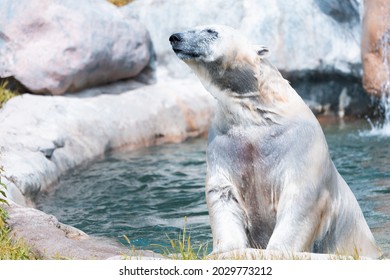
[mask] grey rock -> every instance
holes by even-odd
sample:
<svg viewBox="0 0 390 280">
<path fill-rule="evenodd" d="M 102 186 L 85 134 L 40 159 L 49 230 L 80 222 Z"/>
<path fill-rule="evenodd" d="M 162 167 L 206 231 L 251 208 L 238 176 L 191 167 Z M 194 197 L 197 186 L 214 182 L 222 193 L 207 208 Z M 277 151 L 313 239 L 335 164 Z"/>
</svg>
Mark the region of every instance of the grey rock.
<svg viewBox="0 0 390 280">
<path fill-rule="evenodd" d="M 147 30 L 136 20 L 125 19 L 115 6 L 104 0 L 23 0 L 19 1 L 7 0 L 1 0 L 2 14 L 0 21 L 0 78 L 13 77 L 22 84 L 31 92 L 57 95 L 136 76 L 142 72 L 144 75 L 140 77 L 143 82 L 152 80 L 154 52 Z"/>
<path fill-rule="evenodd" d="M 348 23 L 352 25 L 359 24 L 359 17 L 360 19 L 359 10 L 359 2 L 349 0 L 345 1 L 333 0 L 315 0 L 315 2 L 323 13 L 329 16 L 335 20 L 340 23 Z"/>
<path fill-rule="evenodd" d="M 366 93 L 363 88 L 360 78 L 337 74 L 323 75 L 317 75 L 313 73 L 307 73 L 305 77 L 289 76 L 288 79 L 292 86 L 301 96 L 309 106 L 318 115 L 330 115 L 342 117 L 345 116 L 350 116 L 363 117 L 371 114 L 372 110 L 372 100 Z M 315 102 L 323 108 L 321 110 L 312 106 Z M 345 92 L 348 94 L 348 100 L 343 97 L 346 95 L 342 93 Z"/>
</svg>

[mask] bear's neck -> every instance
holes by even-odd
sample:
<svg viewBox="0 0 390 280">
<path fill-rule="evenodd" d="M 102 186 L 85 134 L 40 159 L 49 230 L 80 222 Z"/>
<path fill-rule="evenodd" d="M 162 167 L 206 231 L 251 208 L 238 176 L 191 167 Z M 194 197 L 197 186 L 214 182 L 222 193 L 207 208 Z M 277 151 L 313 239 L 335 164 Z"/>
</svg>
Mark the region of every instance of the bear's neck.
<svg viewBox="0 0 390 280">
<path fill-rule="evenodd" d="M 290 107 L 299 103 L 296 99 L 300 99 L 296 93 L 273 65 L 263 58 L 251 67 L 246 66 L 235 72 L 241 75 L 239 81 L 252 84 L 244 86 L 239 85 L 243 91 L 232 90 L 232 88 L 221 89 L 220 85 L 214 83 L 212 79 L 208 79 L 204 84 L 208 90 L 217 100 L 219 104 L 217 109 L 222 117 L 229 120 L 233 125 L 237 123 L 240 125 L 244 122 L 249 125 L 262 125 L 281 124 L 286 116 L 294 112 Z M 301 103 L 297 106 L 301 108 Z M 219 79 L 224 81 L 224 78 Z M 246 75 L 251 77 L 245 77 Z"/>
<path fill-rule="evenodd" d="M 241 125 L 245 124 L 250 125 L 266 125 L 283 123 L 283 118 L 291 119 L 291 114 L 299 114 L 302 107 L 306 107 L 298 95 L 275 67 L 265 59 L 259 59 L 250 63 L 235 63 L 233 65 L 225 65 L 220 61 L 210 63 L 196 64 L 190 64 L 204 86 L 218 101 L 217 114 L 233 125 Z"/>
</svg>

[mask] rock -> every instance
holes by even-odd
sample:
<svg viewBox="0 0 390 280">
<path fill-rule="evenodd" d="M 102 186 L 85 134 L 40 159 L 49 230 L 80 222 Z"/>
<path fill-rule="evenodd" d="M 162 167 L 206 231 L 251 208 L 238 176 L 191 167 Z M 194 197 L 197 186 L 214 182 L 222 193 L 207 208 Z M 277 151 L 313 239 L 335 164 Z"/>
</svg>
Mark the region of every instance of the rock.
<svg viewBox="0 0 390 280">
<path fill-rule="evenodd" d="M 384 93 L 390 94 L 390 13 L 390 1 L 386 0 L 365 0 L 364 5 L 363 33 L 362 36 L 362 53 L 363 69 L 364 73 L 363 78 L 363 86 L 368 93 L 378 96 Z"/>
<path fill-rule="evenodd" d="M 359 24 L 359 19 L 360 17 L 358 7 L 361 4 L 354 1 L 350 1 L 328 0 L 315 0 L 314 2 L 316 3 L 322 12 L 332 18 L 336 21 L 340 23 L 346 23 L 352 25 Z"/>
<path fill-rule="evenodd" d="M 104 0 L 87 0 L 83 1 L 71 0 L 2 0 L 2 15 L 0 19 L 0 78 L 13 77 L 22 84 L 31 92 L 57 95 L 111 82 L 138 76 L 143 70 L 147 75 L 142 77 L 143 81 L 152 80 L 151 72 L 153 68 L 154 51 L 147 31 L 138 21 L 124 18 L 118 8 Z"/>
<path fill-rule="evenodd" d="M 131 248 L 107 239 L 93 237 L 73 227 L 61 223 L 53 216 L 32 208 L 22 207 L 12 203 L 5 208 L 9 215 L 8 223 L 11 229 L 11 234 L 17 239 L 22 238 L 35 254 L 44 259 L 116 259 L 120 256 L 123 258 L 134 259 L 164 259 L 162 255 L 149 251 L 135 251 Z"/>
<path fill-rule="evenodd" d="M 312 73 L 307 73 L 306 76 L 302 77 L 293 76 L 288 79 L 293 87 L 300 95 L 316 115 L 331 116 L 340 116 L 338 117 L 351 116 L 362 117 L 370 115 L 372 111 L 371 103 L 372 105 L 371 97 L 367 95 L 363 88 L 360 78 L 337 74 L 324 75 Z"/>
<path fill-rule="evenodd" d="M 4 167 L 3 180 L 8 186 L 8 194 L 10 199 L 22 205 L 34 205 L 32 199 L 38 192 L 47 190 L 58 182 L 60 176 L 74 168 L 102 156 L 105 152 L 125 146 L 133 148 L 170 142 L 180 142 L 189 137 L 195 137 L 206 133 L 213 109 L 214 100 L 198 81 L 188 80 L 174 80 L 162 77 L 159 83 L 119 94 L 95 94 L 103 92 L 111 92 L 109 86 L 105 86 L 103 90 L 89 90 L 69 96 L 42 96 L 26 94 L 11 99 L 0 111 L 0 166 Z"/>
</svg>

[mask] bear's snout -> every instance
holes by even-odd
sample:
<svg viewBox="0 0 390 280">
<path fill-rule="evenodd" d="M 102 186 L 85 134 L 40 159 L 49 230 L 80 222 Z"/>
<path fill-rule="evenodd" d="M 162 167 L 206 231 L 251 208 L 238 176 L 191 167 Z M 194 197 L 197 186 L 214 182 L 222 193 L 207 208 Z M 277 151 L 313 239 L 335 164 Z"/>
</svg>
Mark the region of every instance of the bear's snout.
<svg viewBox="0 0 390 280">
<path fill-rule="evenodd" d="M 188 39 L 188 35 L 187 38 L 185 33 L 175 33 L 175 34 L 170 35 L 169 40 L 173 50 L 180 59 L 185 60 L 189 60 L 198 57 L 199 55 L 196 50 L 192 46 L 187 39 Z"/>
<path fill-rule="evenodd" d="M 182 41 L 182 37 L 180 33 L 174 33 L 176 34 L 172 34 L 169 38 L 169 40 L 172 46 L 176 43 Z"/>
<path fill-rule="evenodd" d="M 172 48 L 176 54 L 183 51 L 182 48 L 183 48 L 182 44 L 184 40 L 183 37 L 184 36 L 180 33 L 174 33 L 176 34 L 172 34 L 169 38 L 170 43 L 172 47 Z"/>
<path fill-rule="evenodd" d="M 185 31 L 187 32 L 176 33 L 172 34 L 169 38 L 170 43 L 175 54 L 181 59 L 187 61 L 197 59 L 202 56 L 207 48 L 208 44 L 207 35 L 206 37 L 202 34 L 196 31 Z"/>
</svg>

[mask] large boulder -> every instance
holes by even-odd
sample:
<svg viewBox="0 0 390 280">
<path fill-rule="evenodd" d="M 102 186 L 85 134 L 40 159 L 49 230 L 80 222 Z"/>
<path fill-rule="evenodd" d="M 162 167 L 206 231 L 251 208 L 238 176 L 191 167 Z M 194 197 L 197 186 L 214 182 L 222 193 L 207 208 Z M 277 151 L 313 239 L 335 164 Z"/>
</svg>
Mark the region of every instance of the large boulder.
<svg viewBox="0 0 390 280">
<path fill-rule="evenodd" d="M 390 1 L 386 0 L 365 0 L 364 5 L 363 33 L 362 38 L 362 55 L 364 75 L 363 76 L 363 85 L 367 92 L 374 95 L 380 95 L 385 93 L 390 94 Z"/>
<path fill-rule="evenodd" d="M 55 95 L 62 94 L 67 91 L 75 91 L 85 88 L 137 76 L 146 68 L 152 67 L 153 49 L 147 30 L 136 20 L 125 19 L 116 7 L 105 0 L 9 0 L 1 0 L 0 33 L 0 78 L 13 77 L 21 83 L 30 91 L 36 93 L 49 93 Z"/>
</svg>

